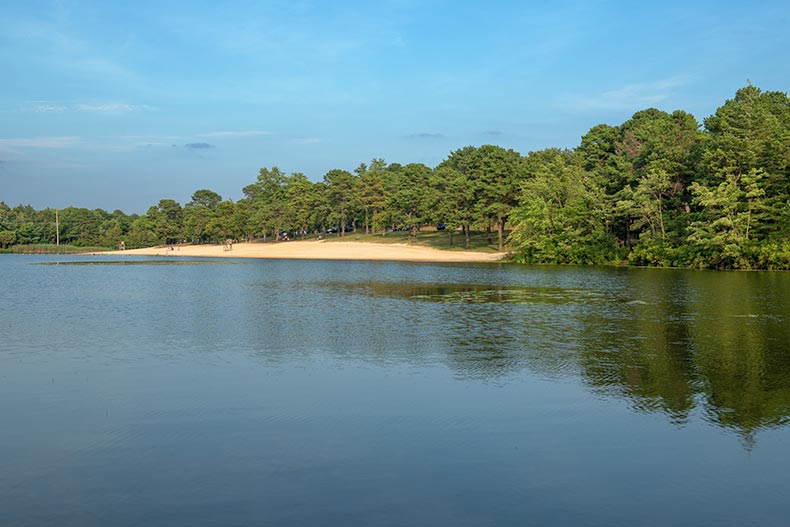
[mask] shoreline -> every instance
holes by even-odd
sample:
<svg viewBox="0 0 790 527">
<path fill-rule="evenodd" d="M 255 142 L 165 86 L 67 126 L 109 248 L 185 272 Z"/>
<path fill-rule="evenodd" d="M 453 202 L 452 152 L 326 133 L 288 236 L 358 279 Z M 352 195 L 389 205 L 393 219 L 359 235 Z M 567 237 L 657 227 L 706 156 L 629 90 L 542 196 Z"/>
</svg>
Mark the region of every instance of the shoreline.
<svg viewBox="0 0 790 527">
<path fill-rule="evenodd" d="M 422 246 L 403 244 L 384 244 L 364 242 L 328 242 L 324 240 L 308 241 L 297 240 L 277 243 L 254 243 L 244 242 L 233 244 L 232 250 L 225 250 L 224 245 L 176 245 L 172 251 L 166 246 L 95 253 L 96 254 L 118 256 L 128 255 L 135 256 L 201 257 L 222 258 L 296 259 L 394 261 L 448 263 L 489 263 L 501 261 L 507 253 L 486 253 L 474 251 L 451 251 Z"/>
</svg>

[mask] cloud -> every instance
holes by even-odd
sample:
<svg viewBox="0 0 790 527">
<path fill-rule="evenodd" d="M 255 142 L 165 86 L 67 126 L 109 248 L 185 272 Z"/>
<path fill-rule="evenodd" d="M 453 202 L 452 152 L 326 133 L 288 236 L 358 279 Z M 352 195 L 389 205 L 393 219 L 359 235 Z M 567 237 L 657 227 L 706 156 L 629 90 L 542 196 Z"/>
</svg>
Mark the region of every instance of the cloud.
<svg viewBox="0 0 790 527">
<path fill-rule="evenodd" d="M 504 132 L 500 130 L 494 129 L 484 130 L 483 134 L 489 136 L 500 136 L 504 135 Z"/>
<path fill-rule="evenodd" d="M 299 138 L 295 138 L 291 140 L 292 143 L 297 144 L 313 144 L 320 143 L 322 139 L 315 137 L 301 137 Z"/>
<path fill-rule="evenodd" d="M 430 140 L 444 139 L 447 137 L 440 133 L 428 133 L 422 132 L 424 133 L 416 133 L 406 136 L 411 139 Z"/>
<path fill-rule="evenodd" d="M 210 132 L 202 134 L 198 134 L 198 137 L 223 138 L 238 138 L 251 137 L 265 135 L 270 135 L 270 132 L 259 130 L 240 130 L 238 131 L 220 131 Z"/>
<path fill-rule="evenodd" d="M 198 142 L 196 143 L 188 143 L 184 145 L 184 149 L 185 148 L 192 150 L 204 150 L 214 148 L 214 145 L 208 143 L 202 142 Z"/>
<path fill-rule="evenodd" d="M 88 74 L 104 77 L 111 77 L 122 78 L 126 80 L 133 77 L 132 72 L 123 66 L 111 60 L 102 57 L 92 56 L 85 56 L 87 57 L 71 61 L 70 65 L 83 71 Z"/>
<path fill-rule="evenodd" d="M 24 112 L 43 113 L 54 113 L 79 112 L 103 114 L 113 115 L 149 110 L 153 107 L 142 104 L 133 104 L 112 102 L 98 103 L 67 103 L 55 101 L 28 101 L 19 107 L 18 111 Z"/>
<path fill-rule="evenodd" d="M 80 138 L 72 136 L 59 136 L 55 137 L 14 138 L 0 139 L 0 147 L 11 148 L 64 148 L 75 145 L 80 142 Z"/>
<path fill-rule="evenodd" d="M 30 107 L 28 111 L 31 111 L 35 113 L 62 113 L 68 110 L 68 106 L 60 104 L 44 103 L 40 103 L 34 105 Z"/>
<path fill-rule="evenodd" d="M 151 109 L 151 107 L 147 105 L 140 105 L 120 103 L 105 103 L 103 104 L 79 104 L 73 105 L 74 111 L 114 114 L 126 113 Z"/>
<path fill-rule="evenodd" d="M 651 82 L 629 84 L 618 88 L 604 91 L 592 97 L 574 97 L 569 101 L 571 105 L 579 109 L 590 110 L 629 110 L 634 111 L 656 105 L 670 98 L 673 94 L 674 89 L 687 84 L 688 80 L 686 77 L 671 77 Z"/>
</svg>

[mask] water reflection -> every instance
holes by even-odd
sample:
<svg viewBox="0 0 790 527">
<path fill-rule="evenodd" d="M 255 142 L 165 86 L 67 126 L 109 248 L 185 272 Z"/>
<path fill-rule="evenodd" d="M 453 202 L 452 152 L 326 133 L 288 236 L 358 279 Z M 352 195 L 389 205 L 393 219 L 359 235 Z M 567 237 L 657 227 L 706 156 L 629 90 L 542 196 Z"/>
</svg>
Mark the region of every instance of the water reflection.
<svg viewBox="0 0 790 527">
<path fill-rule="evenodd" d="M 586 327 L 578 357 L 583 377 L 588 384 L 599 391 L 628 398 L 635 409 L 645 411 L 661 411 L 667 414 L 674 423 L 685 423 L 696 404 L 696 397 L 702 385 L 696 372 L 690 326 L 696 318 L 696 314 L 689 311 L 686 300 L 692 294 L 683 276 L 674 276 L 670 274 L 657 274 L 652 280 L 644 281 L 631 280 L 629 289 L 642 300 L 629 302 L 624 305 L 615 305 L 603 316 L 597 312 L 586 313 L 584 323 Z"/>
<path fill-rule="evenodd" d="M 787 294 L 786 277 L 776 281 L 777 275 L 690 273 L 657 273 L 648 280 L 636 279 L 631 283 L 642 297 L 654 299 L 650 304 L 632 306 L 613 321 L 604 321 L 593 314 L 588 322 L 593 327 L 580 353 L 585 381 L 595 387 L 607 387 L 629 398 L 638 410 L 661 410 L 678 422 L 685 422 L 692 411 L 700 405 L 706 419 L 719 426 L 737 430 L 749 444 L 758 429 L 786 424 L 790 412 L 790 357 L 787 346 L 789 334 L 782 299 Z M 621 323 L 618 331 L 602 331 L 601 325 Z"/>
<path fill-rule="evenodd" d="M 46 261 L 83 261 L 84 257 L 9 256 L 0 260 L 0 330 L 0 414 L 5 418 L 0 440 L 0 524 L 147 525 L 161 523 L 200 525 L 251 524 L 264 517 L 272 524 L 376 524 L 472 524 L 521 525 L 525 523 L 623 525 L 635 518 L 650 525 L 781 525 L 786 509 L 787 473 L 776 469 L 785 459 L 790 396 L 788 353 L 790 274 L 714 273 L 651 270 L 295 261 L 245 261 L 245 265 L 29 265 Z M 759 448 L 739 452 L 738 436 L 747 447 L 759 438 Z"/>
<path fill-rule="evenodd" d="M 444 350 L 446 363 L 461 377 L 507 382 L 507 377 L 525 368 L 546 377 L 578 376 L 597 393 L 627 399 L 636 411 L 665 413 L 674 424 L 683 425 L 696 413 L 717 426 L 737 431 L 748 445 L 760 429 L 786 425 L 790 419 L 790 332 L 786 299 L 790 299 L 787 275 L 635 271 L 618 277 L 607 290 L 573 287 L 525 287 L 497 284 L 411 284 L 379 282 L 342 286 L 345 291 L 376 297 L 387 297 L 436 304 L 435 318 L 445 324 Z"/>
<path fill-rule="evenodd" d="M 704 296 L 700 295 L 693 301 L 692 308 L 700 314 L 689 330 L 694 348 L 695 363 L 705 395 L 705 407 L 708 418 L 721 425 L 741 430 L 746 438 L 759 428 L 786 425 L 790 411 L 790 327 L 788 323 L 788 300 L 785 275 L 757 274 L 753 275 L 734 275 L 735 279 L 729 281 L 728 287 L 706 287 Z"/>
<path fill-rule="evenodd" d="M 760 429 L 785 426 L 790 420 L 790 273 L 725 273 L 655 270 L 487 266 L 451 266 L 379 263 L 272 261 L 235 265 L 193 265 L 207 260 L 182 260 L 149 267 L 158 260 L 128 259 L 141 265 L 96 265 L 76 257 L 57 259 L 90 265 L 27 266 L 28 259 L 5 259 L 7 301 L 0 309 L 7 331 L 0 360 L 40 360 L 46 367 L 54 353 L 87 361 L 141 363 L 152 358 L 223 363 L 242 353 L 267 367 L 277 368 L 327 360 L 339 363 L 365 362 L 388 368 L 415 369 L 445 364 L 457 379 L 495 384 L 526 383 L 533 377 L 579 381 L 596 394 L 626 401 L 636 412 L 661 413 L 678 426 L 701 418 L 716 426 L 736 431 L 749 443 Z M 30 262 L 53 262 L 52 258 L 33 258 Z"/>
</svg>

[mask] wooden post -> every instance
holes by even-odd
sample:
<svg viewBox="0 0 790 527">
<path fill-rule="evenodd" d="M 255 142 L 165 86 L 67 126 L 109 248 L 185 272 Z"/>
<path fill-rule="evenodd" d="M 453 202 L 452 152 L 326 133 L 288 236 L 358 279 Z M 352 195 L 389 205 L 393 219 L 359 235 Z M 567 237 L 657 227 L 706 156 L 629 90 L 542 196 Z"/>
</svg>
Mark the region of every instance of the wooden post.
<svg viewBox="0 0 790 527">
<path fill-rule="evenodd" d="M 56 246 L 59 246 L 59 220 L 58 209 L 55 209 L 56 217 Z"/>
</svg>

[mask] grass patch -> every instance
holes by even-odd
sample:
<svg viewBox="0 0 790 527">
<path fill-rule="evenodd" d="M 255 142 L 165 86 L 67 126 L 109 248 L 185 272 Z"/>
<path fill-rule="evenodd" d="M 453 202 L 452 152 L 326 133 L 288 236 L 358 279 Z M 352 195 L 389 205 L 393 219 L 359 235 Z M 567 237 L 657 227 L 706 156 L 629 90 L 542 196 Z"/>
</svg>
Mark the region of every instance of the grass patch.
<svg viewBox="0 0 790 527">
<path fill-rule="evenodd" d="M 0 250 L 0 253 L 15 254 L 78 254 L 96 252 L 104 252 L 113 250 L 112 248 L 91 246 L 83 247 L 68 245 L 42 244 L 27 244 L 25 245 L 15 245 L 5 249 Z"/>
<path fill-rule="evenodd" d="M 351 241 L 358 241 L 362 242 L 388 244 L 405 243 L 420 246 L 430 247 L 443 250 L 449 250 L 462 251 L 466 250 L 464 233 L 457 231 L 453 234 L 453 245 L 450 244 L 450 233 L 446 231 L 426 230 L 418 231 L 415 238 L 410 239 L 408 232 L 399 231 L 382 234 L 346 233 L 344 237 L 339 237 L 335 234 L 326 234 L 326 242 Z M 493 243 L 489 244 L 485 231 L 472 231 L 470 235 L 470 246 L 467 250 L 492 253 L 498 252 L 496 233 L 492 233 L 491 239 Z"/>
</svg>

